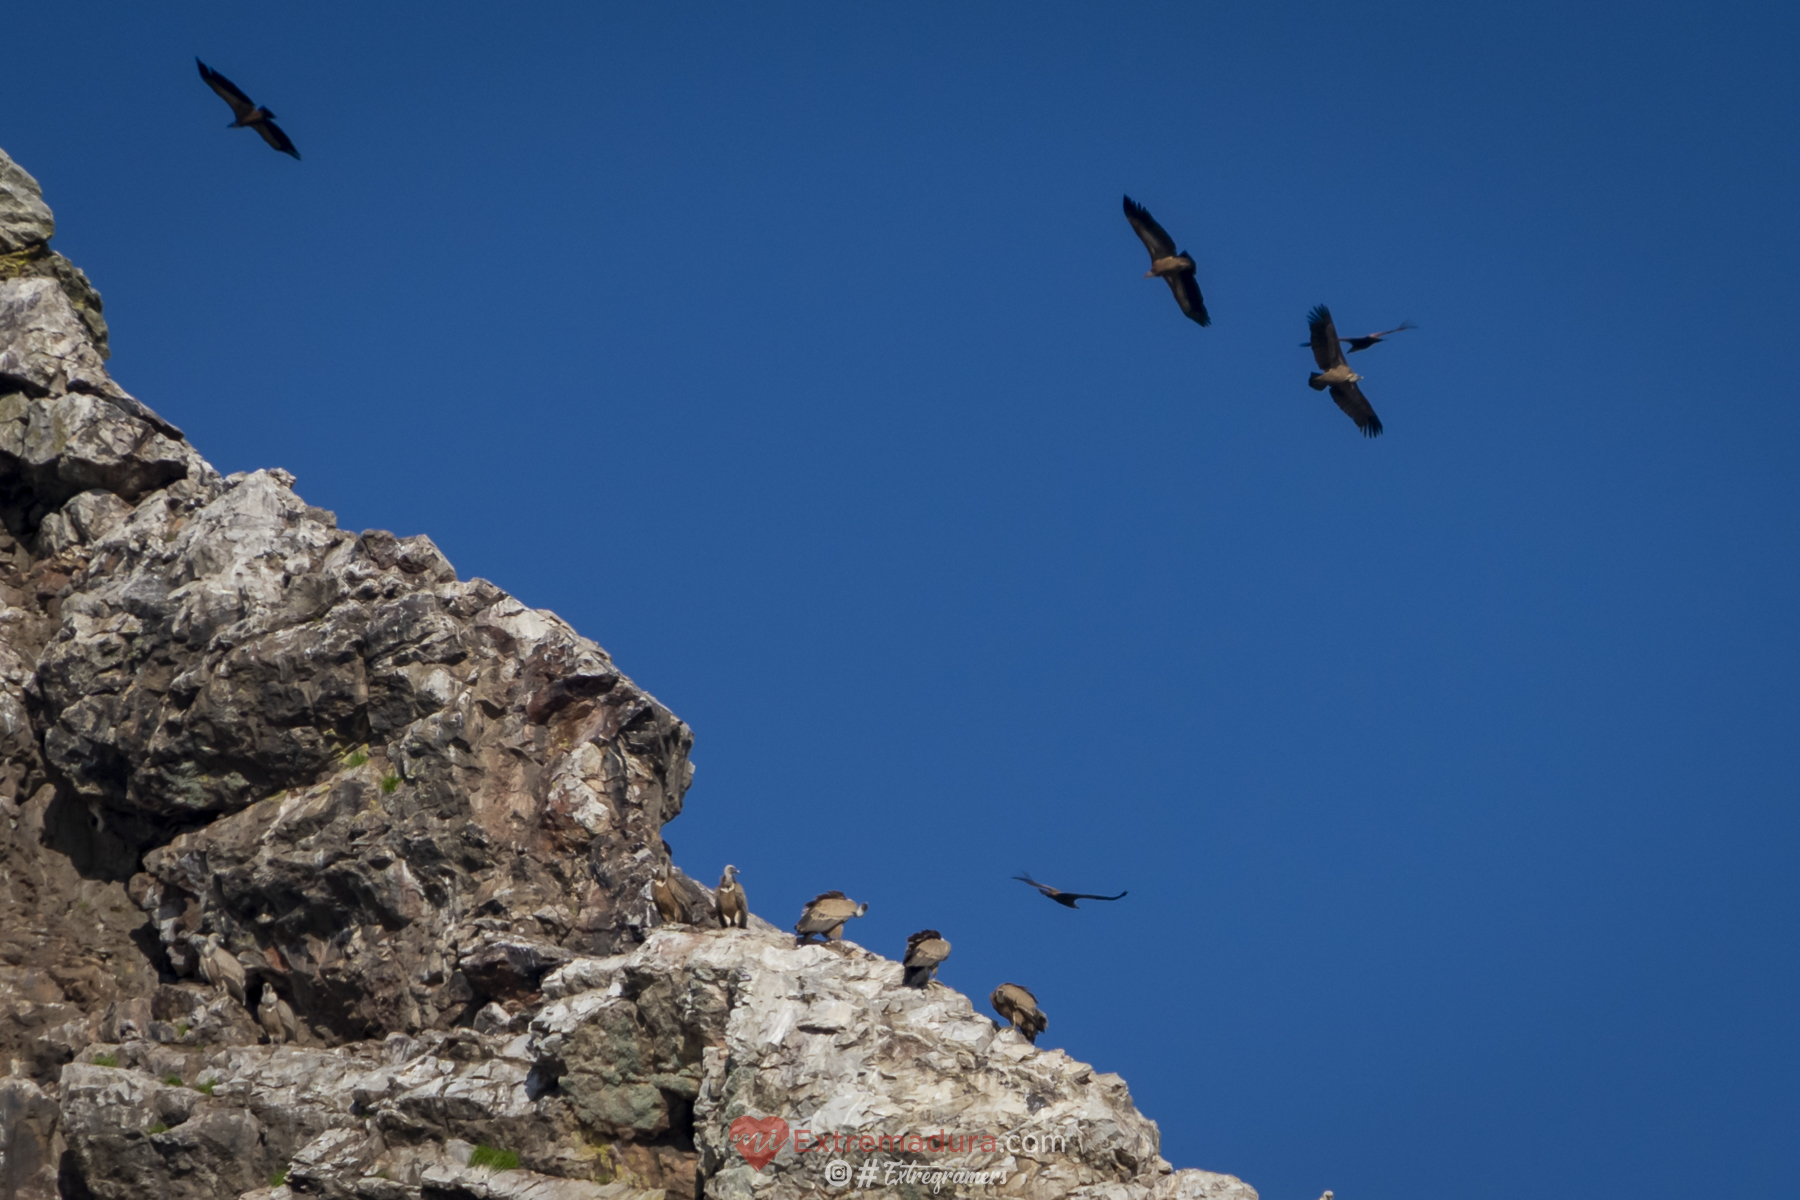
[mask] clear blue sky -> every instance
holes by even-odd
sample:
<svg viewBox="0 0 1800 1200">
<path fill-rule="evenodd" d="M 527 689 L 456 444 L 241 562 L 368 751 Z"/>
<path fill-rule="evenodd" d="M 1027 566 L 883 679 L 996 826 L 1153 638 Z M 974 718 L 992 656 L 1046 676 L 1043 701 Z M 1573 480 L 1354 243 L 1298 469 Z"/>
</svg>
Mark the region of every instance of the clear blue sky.
<svg viewBox="0 0 1800 1200">
<path fill-rule="evenodd" d="M 811 5 L 433 5 L 36 5 L 12 14 L 0 143 L 43 181 L 69 253 L 105 294 L 117 377 L 227 471 L 282 464 L 348 527 L 430 533 L 455 563 L 571 620 L 697 729 L 697 781 L 668 836 L 684 869 L 706 881 L 735 861 L 757 912 L 784 925 L 826 887 L 872 903 L 855 938 L 892 955 L 924 925 L 956 944 L 942 977 L 980 1002 L 1003 979 L 1032 986 L 1052 1019 L 1044 1042 L 1127 1078 L 1174 1162 L 1242 1174 L 1269 1200 L 1396 1200 L 1793 1195 L 1800 1169 L 1797 890 L 1796 224 L 1799 9 L 1771 4 Z M 1388 435 L 1371 443 L 1305 382 L 1304 315 L 1325 301 L 1350 333 L 1416 319 L 1421 327 L 1357 357 Z M 1214 327 L 1183 320 L 1118 210 L 1129 191 L 1198 257 Z M 295 163 L 239 130 L 193 69 L 196 53 L 276 111 L 305 158 Z M 1063 887 L 1131 895 L 1071 914 L 1008 880 L 1023 867 Z"/>
</svg>

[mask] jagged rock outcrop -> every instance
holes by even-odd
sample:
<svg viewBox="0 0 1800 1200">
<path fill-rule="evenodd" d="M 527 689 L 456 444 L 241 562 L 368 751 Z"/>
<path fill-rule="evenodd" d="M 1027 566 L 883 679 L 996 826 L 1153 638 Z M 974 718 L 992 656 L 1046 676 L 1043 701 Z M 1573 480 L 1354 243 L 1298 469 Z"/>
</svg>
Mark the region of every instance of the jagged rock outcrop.
<svg viewBox="0 0 1800 1200">
<path fill-rule="evenodd" d="M 278 469 L 221 477 L 169 423 L 119 388 L 106 371 L 98 295 L 46 243 L 55 226 L 32 178 L 0 153 L 0 896 L 0 1062 L 0 1197 L 337 1197 L 379 1200 L 781 1197 L 835 1186 L 822 1163 L 898 1163 L 900 1194 L 972 1189 L 933 1170 L 1001 1172 L 973 1189 L 1006 1196 L 1254 1200 L 1230 1177 L 1170 1170 L 1120 1080 L 1023 1042 L 944 987 L 900 988 L 900 966 L 850 945 L 802 947 L 754 917 L 748 930 L 717 929 L 709 891 L 672 868 L 661 828 L 680 811 L 691 776 L 689 730 L 588 640 L 481 579 L 461 580 L 429 538 L 342 530 Z M 816 1153 L 787 1142 L 767 1163 L 746 1160 L 738 1120 L 787 1121 L 812 1135 L 1041 1134 L 1067 1143 Z M 647 884 L 664 867 L 696 925 L 661 928 Z"/>
</svg>

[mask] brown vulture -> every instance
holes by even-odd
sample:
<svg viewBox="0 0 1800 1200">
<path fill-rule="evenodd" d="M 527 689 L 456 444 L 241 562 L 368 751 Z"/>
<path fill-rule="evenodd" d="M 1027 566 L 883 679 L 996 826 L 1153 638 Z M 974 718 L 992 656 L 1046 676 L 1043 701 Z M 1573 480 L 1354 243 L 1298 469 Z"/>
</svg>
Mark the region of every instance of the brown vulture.
<svg viewBox="0 0 1800 1200">
<path fill-rule="evenodd" d="M 265 982 L 256 1014 L 259 1022 L 268 1034 L 271 1045 L 296 1042 L 298 1038 L 298 1025 L 292 1009 L 284 1000 L 280 999 L 273 986 Z"/>
<path fill-rule="evenodd" d="M 218 933 L 209 933 L 199 947 L 198 967 L 201 977 L 209 984 L 224 991 L 241 1006 L 246 1004 L 246 973 L 236 957 L 225 949 Z"/>
<path fill-rule="evenodd" d="M 1340 344 L 1348 346 L 1348 352 L 1357 352 L 1373 346 L 1392 334 L 1417 328 L 1416 324 L 1406 319 L 1401 326 L 1367 335 L 1345 339 L 1340 338 Z M 1302 342 L 1301 346 L 1309 346 L 1311 342 Z"/>
<path fill-rule="evenodd" d="M 868 912 L 868 904 L 851 901 L 840 891 L 833 890 L 820 894 L 807 903 L 800 919 L 794 928 L 797 935 L 797 944 L 805 944 L 816 934 L 823 935 L 825 941 L 835 941 L 841 938 L 843 925 L 850 919 L 862 917 Z"/>
<path fill-rule="evenodd" d="M 725 867 L 715 894 L 715 902 L 721 928 L 747 928 L 747 900 L 744 890 L 737 881 L 738 868 L 729 864 Z"/>
<path fill-rule="evenodd" d="M 196 58 L 201 77 L 214 92 L 230 106 L 236 118 L 227 128 L 248 127 L 254 129 L 268 145 L 297 159 L 301 157 L 289 138 L 275 123 L 275 114 L 251 101 L 246 94 L 223 76 Z"/>
<path fill-rule="evenodd" d="M 1177 251 L 1175 242 L 1145 208 L 1126 195 L 1123 204 L 1125 216 L 1149 252 L 1151 260 L 1151 269 L 1144 277 L 1159 276 L 1166 281 L 1182 311 L 1200 326 L 1210 325 L 1210 318 L 1196 279 L 1196 263 L 1189 254 Z"/>
<path fill-rule="evenodd" d="M 1320 371 L 1309 376 L 1309 385 L 1315 390 L 1329 390 L 1333 399 L 1344 413 L 1350 417 L 1367 437 L 1379 436 L 1383 431 L 1382 423 L 1357 385 L 1362 377 L 1353 372 L 1348 366 L 1328 308 L 1321 303 L 1309 313 L 1310 345 Z"/>
<path fill-rule="evenodd" d="M 904 961 L 903 986 L 922 989 L 934 978 L 937 967 L 950 956 L 951 945 L 936 929 L 926 929 L 909 936 Z"/>
<path fill-rule="evenodd" d="M 1025 988 L 1009 982 L 1001 985 L 990 996 L 990 1005 L 1031 1043 L 1035 1044 L 1036 1037 L 1047 1028 L 1047 1016 L 1038 1009 L 1034 996 Z"/>
<path fill-rule="evenodd" d="M 688 916 L 681 899 L 670 882 L 666 868 L 659 867 L 654 870 L 651 887 L 652 897 L 656 907 L 664 922 L 668 924 L 689 924 Z"/>
<path fill-rule="evenodd" d="M 1092 894 L 1070 893 L 1039 883 L 1025 873 L 1012 877 L 1035 888 L 1048 898 L 1071 909 L 1078 909 L 1076 901 L 1081 899 L 1112 901 L 1123 897 L 1129 893 L 1123 891 L 1115 896 L 1107 896 Z"/>
</svg>

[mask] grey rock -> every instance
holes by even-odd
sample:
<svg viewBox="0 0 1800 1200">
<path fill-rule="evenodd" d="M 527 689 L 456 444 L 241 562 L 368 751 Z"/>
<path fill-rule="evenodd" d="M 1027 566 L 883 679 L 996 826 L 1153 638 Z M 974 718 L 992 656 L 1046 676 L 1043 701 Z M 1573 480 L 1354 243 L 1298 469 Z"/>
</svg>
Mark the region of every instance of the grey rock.
<svg viewBox="0 0 1800 1200">
<path fill-rule="evenodd" d="M 731 1143 L 739 1116 L 781 1116 L 813 1138 L 951 1131 L 1035 1140 L 941 1154 L 844 1148 L 849 1161 L 893 1160 L 899 1195 L 971 1189 L 932 1171 L 1002 1171 L 995 1195 L 1096 1200 L 1255 1200 L 1233 1177 L 1172 1169 L 1122 1081 L 1000 1028 L 949 987 L 902 988 L 901 966 L 847 943 L 805 947 L 752 913 L 746 930 L 717 930 L 711 891 L 675 868 L 660 832 L 681 810 L 692 773 L 690 730 L 569 625 L 455 569 L 429 537 L 342 530 L 277 468 L 222 478 L 170 425 L 122 390 L 106 371 L 98 295 L 44 243 L 53 227 L 31 180 L 0 155 L 0 286 L 0 904 L 0 1196 L 390 1200 L 640 1200 L 676 1196 L 773 1200 L 821 1190 L 824 1156 L 787 1147 L 759 1171 Z M 696 925 L 661 926 L 648 892 L 652 875 L 663 871 Z M 265 1024 L 244 1006 L 269 995 Z"/>
<path fill-rule="evenodd" d="M 57 1183 L 57 1134 L 59 1119 L 57 1103 L 32 1082 L 21 1077 L 0 1078 L 0 1196 L 7 1200 L 57 1200 L 60 1194 Z"/>
<path fill-rule="evenodd" d="M 54 216 L 43 199 L 41 189 L 36 179 L 0 149 L 0 254 L 10 254 L 50 240 L 55 230 Z"/>
</svg>

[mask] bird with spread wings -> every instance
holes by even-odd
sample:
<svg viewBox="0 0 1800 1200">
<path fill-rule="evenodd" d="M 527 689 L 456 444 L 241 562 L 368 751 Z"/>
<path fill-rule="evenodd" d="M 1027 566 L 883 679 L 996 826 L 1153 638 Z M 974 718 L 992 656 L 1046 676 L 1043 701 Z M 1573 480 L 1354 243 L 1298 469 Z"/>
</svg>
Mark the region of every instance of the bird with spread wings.
<svg viewBox="0 0 1800 1200">
<path fill-rule="evenodd" d="M 301 157 L 288 136 L 276 125 L 273 113 L 250 100 L 246 94 L 223 75 L 211 69 L 202 61 L 196 58 L 201 77 L 214 92 L 230 106 L 236 118 L 227 128 L 247 127 L 254 129 L 268 145 L 297 159 Z"/>
<path fill-rule="evenodd" d="M 1383 425 L 1357 385 L 1361 377 L 1348 367 L 1329 309 L 1321 303 L 1309 313 L 1310 346 L 1320 371 L 1309 375 L 1309 386 L 1316 390 L 1329 390 L 1338 407 L 1353 420 L 1366 437 L 1379 436 L 1383 431 Z"/>
<path fill-rule="evenodd" d="M 1178 251 L 1174 240 L 1143 206 L 1136 203 L 1127 194 L 1123 203 L 1125 216 L 1150 254 L 1151 270 L 1144 277 L 1160 276 L 1167 282 L 1179 306 L 1187 316 L 1201 326 L 1209 326 L 1210 318 L 1196 279 L 1197 266 L 1194 259 L 1185 252 Z"/>
<path fill-rule="evenodd" d="M 1035 888 L 1048 898 L 1071 909 L 1079 908 L 1075 901 L 1082 899 L 1110 901 L 1122 898 L 1129 893 L 1123 891 L 1115 896 L 1066 892 L 1034 880 L 1027 874 L 1022 874 L 1012 877 Z"/>
<path fill-rule="evenodd" d="M 1416 329 L 1417 325 L 1410 320 L 1405 320 L 1399 327 L 1356 337 L 1338 339 L 1350 352 L 1358 352 L 1367 349 L 1388 337 L 1399 332 Z M 1302 342 L 1301 347 L 1309 346 L 1311 342 Z"/>
</svg>

